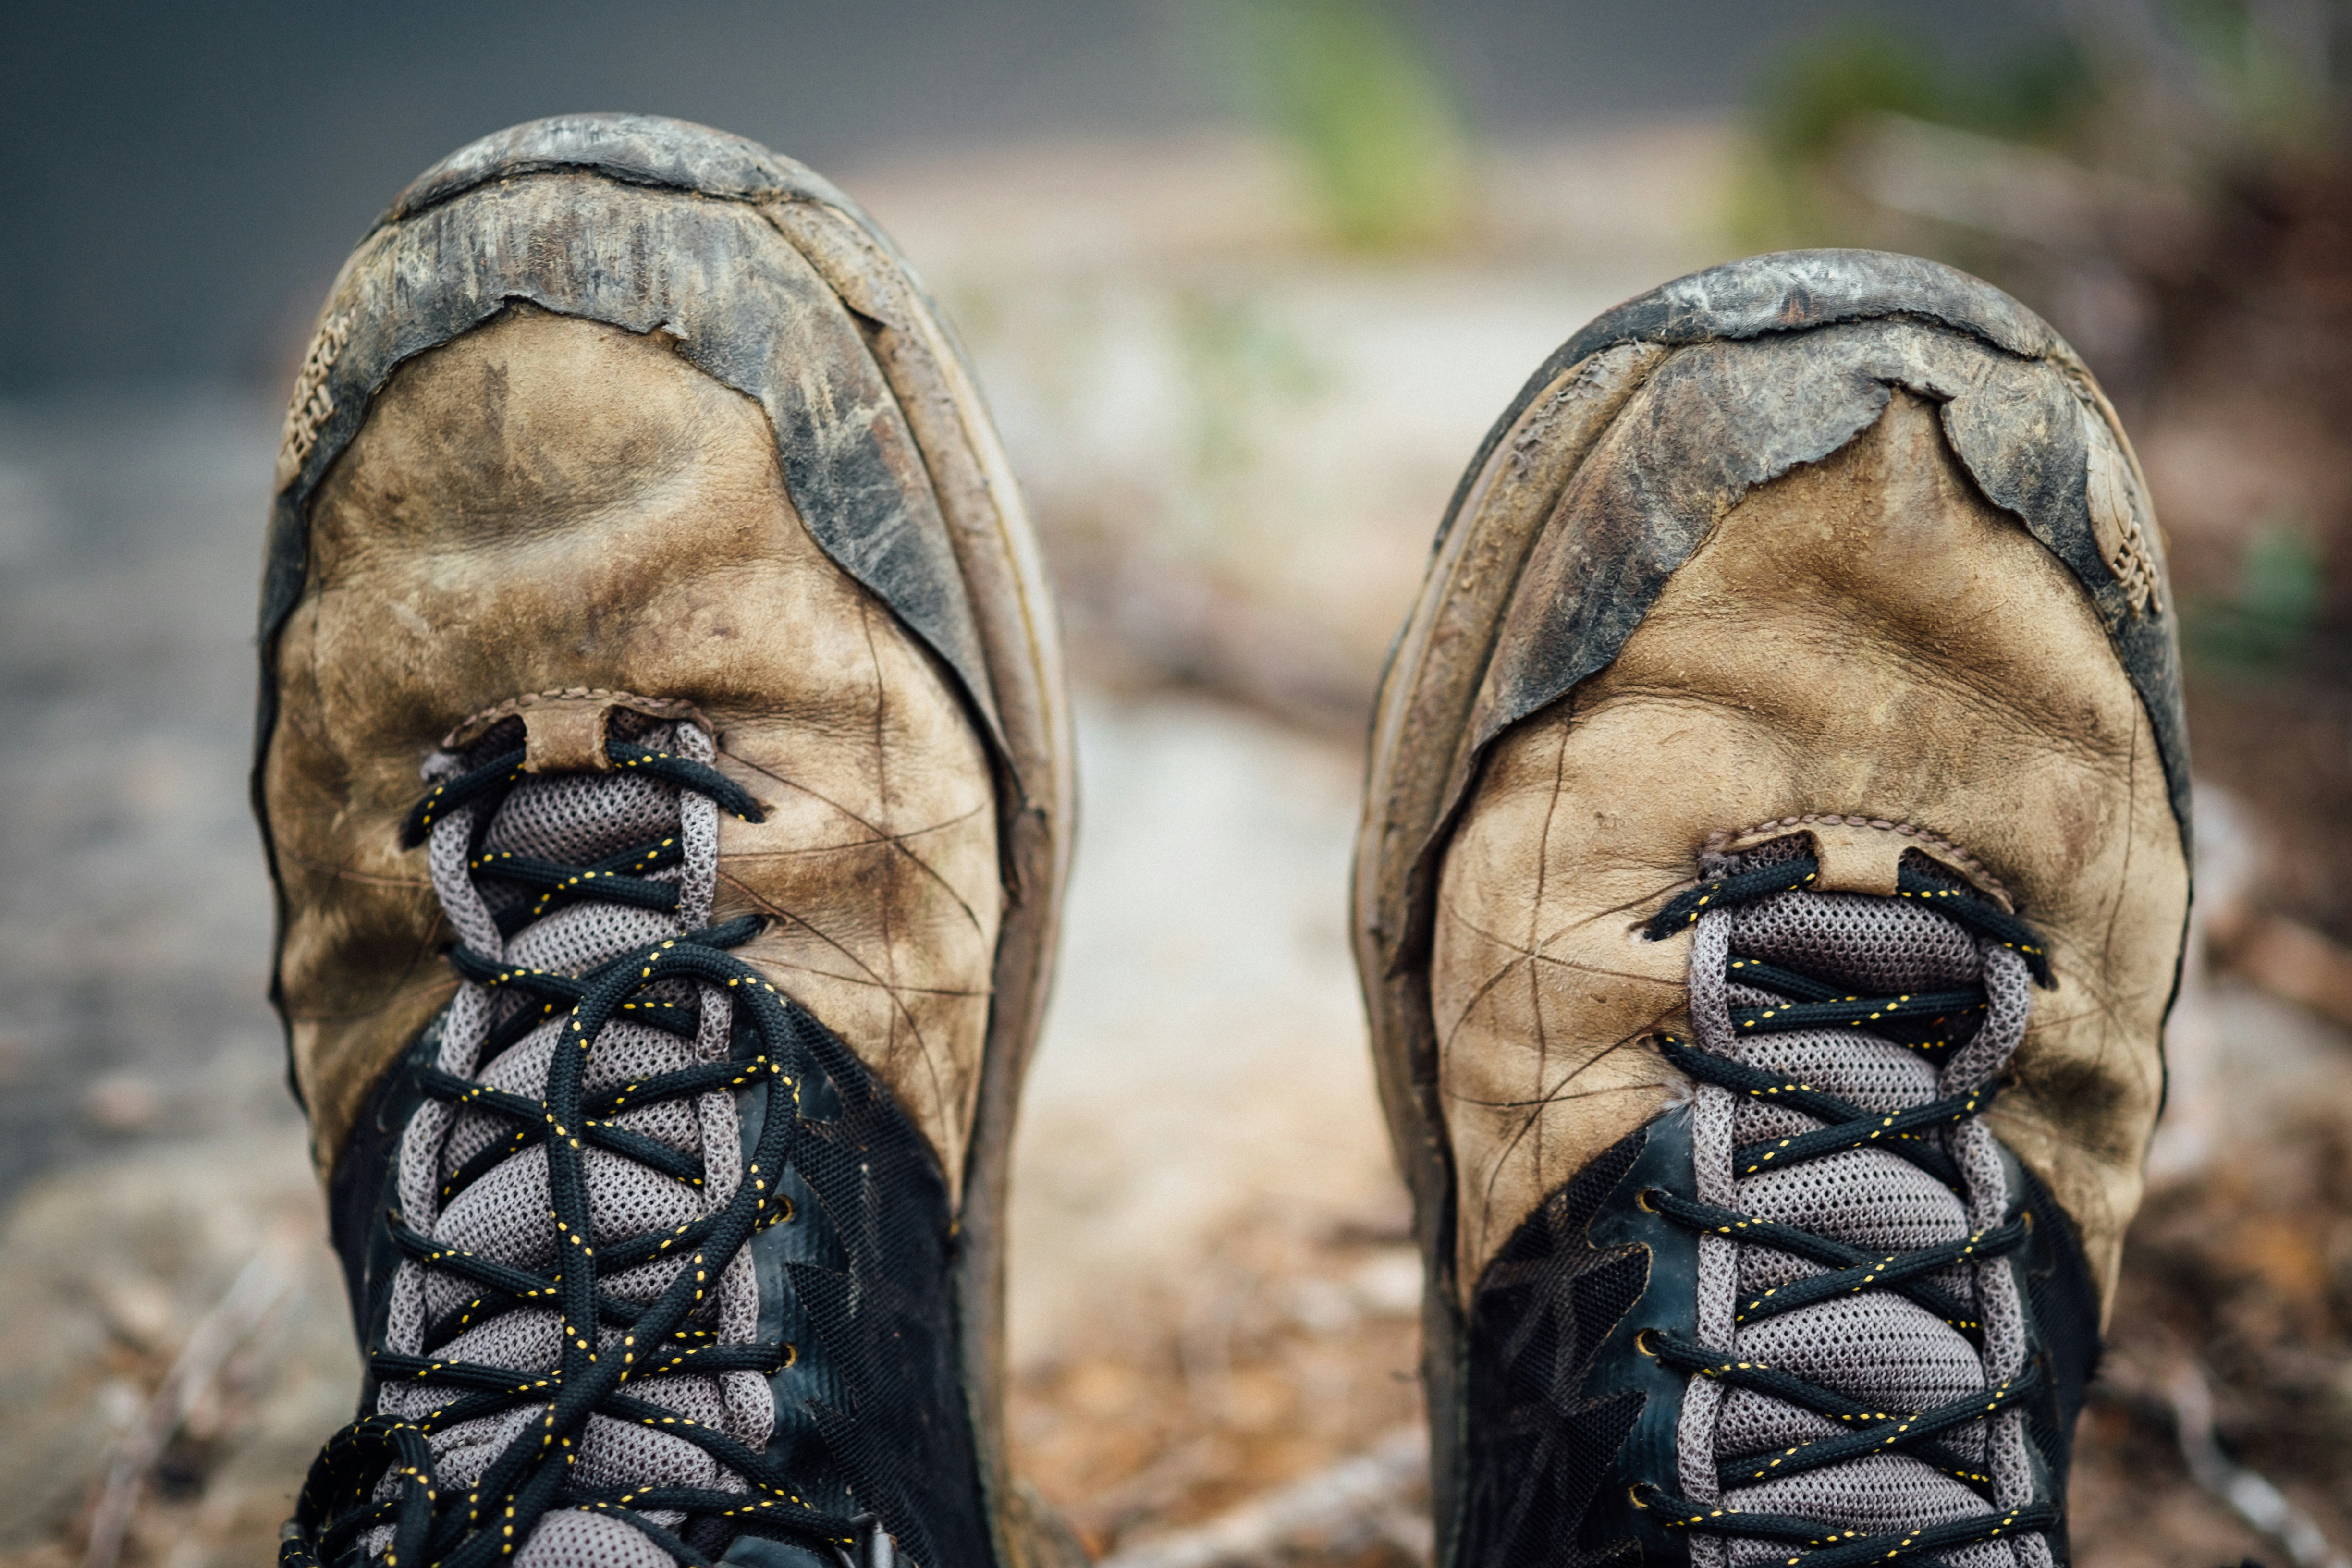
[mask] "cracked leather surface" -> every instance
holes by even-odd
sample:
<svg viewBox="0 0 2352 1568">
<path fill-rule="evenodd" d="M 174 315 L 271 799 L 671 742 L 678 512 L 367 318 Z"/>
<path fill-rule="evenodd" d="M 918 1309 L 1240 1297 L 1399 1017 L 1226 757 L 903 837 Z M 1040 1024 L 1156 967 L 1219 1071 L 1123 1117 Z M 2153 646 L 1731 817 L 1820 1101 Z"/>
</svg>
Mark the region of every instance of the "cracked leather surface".
<svg viewBox="0 0 2352 1568">
<path fill-rule="evenodd" d="M 1891 368 L 1954 363 L 1932 330 L 1892 324 L 1685 351 L 1702 362 L 1643 387 L 1568 489 L 1507 614 L 1482 704 L 1497 728 L 1441 866 L 1430 972 L 1443 1105 L 1460 1187 L 1455 1258 L 1465 1292 L 1518 1226 L 1589 1161 L 1677 1100 L 1682 1087 L 1642 1037 L 1688 1026 L 1681 1015 L 1687 937 L 1651 944 L 1634 927 L 1693 875 L 1703 843 L 1778 817 L 1832 812 L 1916 825 L 1979 858 L 2050 941 L 2059 987 L 2038 993 L 2013 1087 L 1987 1120 L 2074 1218 L 2102 1300 L 2107 1299 L 2162 1087 L 2160 1030 L 2175 982 L 2188 891 L 2188 866 L 2160 737 L 2080 575 L 1980 489 L 1953 447 L 1985 446 L 2004 407 L 2014 421 L 2062 405 L 2030 384 L 1994 408 L 1958 411 L 1898 382 L 1855 426 L 1780 464 L 1779 477 L 1724 475 L 1720 511 L 1608 665 L 1549 706 L 1504 728 L 1514 659 L 1539 662 L 1566 599 L 1601 600 L 1591 541 L 1627 516 L 1613 499 L 1662 484 L 1644 433 L 1672 431 L 1675 451 L 1706 451 L 1727 387 L 1772 388 L 1776 358 L 1835 351 L 1831 334 L 1846 331 Z M 1728 469 L 1750 455 L 1729 449 L 1709 460 Z"/>
<path fill-rule="evenodd" d="M 766 807 L 762 825 L 722 818 L 716 920 L 754 911 L 772 916 L 770 930 L 741 951 L 850 1045 L 908 1110 L 953 1186 L 961 1173 L 985 1039 L 1002 900 L 993 787 L 986 746 L 949 668 L 812 540 L 787 494 L 772 427 L 760 405 L 686 362 L 672 338 L 517 308 L 397 370 L 314 496 L 305 581 L 275 644 L 278 710 L 261 773 L 286 913 L 279 973 L 296 1071 L 325 1168 L 370 1089 L 454 989 L 437 950 L 446 940 L 420 856 L 398 848 L 398 823 L 420 792 L 416 767 L 455 721 L 519 694 L 583 684 L 695 702 L 719 730 L 721 767 Z"/>
</svg>

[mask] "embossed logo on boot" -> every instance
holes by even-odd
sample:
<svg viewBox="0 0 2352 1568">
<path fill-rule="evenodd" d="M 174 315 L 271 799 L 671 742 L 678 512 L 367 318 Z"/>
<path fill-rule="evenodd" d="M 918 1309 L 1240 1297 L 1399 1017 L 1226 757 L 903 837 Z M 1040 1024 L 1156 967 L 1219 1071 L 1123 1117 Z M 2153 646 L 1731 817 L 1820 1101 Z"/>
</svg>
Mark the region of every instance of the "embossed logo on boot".
<svg viewBox="0 0 2352 1568">
<path fill-rule="evenodd" d="M 286 417 L 276 470 L 276 488 L 283 489 L 298 473 L 317 443 L 320 429 L 336 407 L 326 387 L 327 376 L 349 337 L 353 320 L 350 312 L 340 312 L 325 318 L 315 335 L 296 380 Z"/>
<path fill-rule="evenodd" d="M 2095 540 L 2102 558 L 2121 584 L 2135 615 L 2162 615 L 2162 576 L 2150 550 L 2151 521 L 2131 468 L 2100 416 L 2080 405 L 2086 454 L 2087 502 Z"/>
</svg>

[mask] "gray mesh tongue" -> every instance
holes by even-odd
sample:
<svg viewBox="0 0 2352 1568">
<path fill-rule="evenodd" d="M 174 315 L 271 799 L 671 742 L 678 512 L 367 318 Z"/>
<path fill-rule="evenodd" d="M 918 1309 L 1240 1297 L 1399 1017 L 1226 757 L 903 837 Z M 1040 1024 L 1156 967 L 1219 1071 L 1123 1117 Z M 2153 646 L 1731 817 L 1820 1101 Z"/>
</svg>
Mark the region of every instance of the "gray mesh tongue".
<svg viewBox="0 0 2352 1568">
<path fill-rule="evenodd" d="M 1799 890 L 1704 916 L 1694 936 L 1690 988 L 1694 1025 L 1703 1047 L 1882 1113 L 1924 1104 L 1989 1077 L 2005 1062 L 2023 1027 L 2027 978 L 2015 957 L 1915 901 Z M 1873 1290 L 1738 1325 L 1736 1302 L 1826 1269 L 1777 1249 L 1707 1237 L 1701 1241 L 1699 1338 L 1744 1360 L 1781 1369 L 1882 1411 L 1920 1411 L 1984 1389 L 2023 1365 L 2023 1336 L 2012 1277 L 2003 1263 L 1953 1268 L 1934 1281 L 1988 1322 L 1984 1352 L 1940 1318 L 1900 1295 Z M 1929 1248 L 2000 1222 L 2009 1197 L 1990 1135 L 1972 1121 L 1940 1139 L 1969 1178 L 1965 1195 L 1887 1152 L 1859 1148 L 1741 1179 L 1730 1162 L 1734 1147 L 1812 1130 L 1822 1123 L 1797 1110 L 1703 1085 L 1695 1102 L 1696 1176 L 1701 1199 L 1876 1252 Z M 1750 1458 L 1762 1472 L 1772 1457 L 1843 1430 L 1832 1419 L 1749 1390 L 1727 1390 L 1705 1378 L 1693 1380 L 1679 1437 L 1685 1493 L 1738 1510 L 1792 1515 L 1872 1533 L 1991 1514 L 1995 1505 L 1947 1472 L 1899 1451 L 1744 1485 L 1717 1482 L 1718 1467 Z M 1729 1009 L 1786 1000 L 1741 986 L 1734 958 L 1761 960 L 1876 995 L 1984 984 L 1994 1004 L 1973 1042 L 1938 1067 L 1913 1047 L 1853 1029 L 1736 1036 Z M 1944 1444 L 1990 1478 L 2002 1508 L 2031 1500 L 2021 1415 L 2013 1411 L 1948 1432 Z M 1946 1557 L 1958 1568 L 2050 1568 L 2048 1544 L 2038 1535 L 1958 1549 Z M 1694 1535 L 1694 1561 L 1738 1568 L 1791 1559 L 1787 1543 Z M 1801 839 L 1767 847 L 1726 871 L 1786 858 L 1803 847 Z"/>
<path fill-rule="evenodd" d="M 680 888 L 675 914 L 591 901 L 559 910 L 500 941 L 495 912 L 533 895 L 473 874 L 466 859 L 475 826 L 474 807 L 457 809 L 433 829 L 431 857 L 436 891 L 467 947 L 512 963 L 576 975 L 628 951 L 706 924 L 716 877 L 716 809 L 708 799 L 633 773 L 528 778 L 504 798 L 481 841 L 484 854 L 513 854 L 582 865 L 638 845 L 677 837 L 685 862 L 648 875 Z M 512 1125 L 501 1117 L 427 1102 L 406 1132 L 399 1155 L 400 1210 L 410 1225 L 455 1247 L 530 1269 L 546 1268 L 556 1248 L 544 1154 L 536 1145 L 504 1160 L 443 1205 L 442 1183 L 483 1150 L 507 1142 Z M 614 1122 L 703 1161 L 708 1179 L 698 1190 L 602 1149 L 585 1152 L 589 1202 L 598 1247 L 689 1222 L 726 1204 L 740 1180 L 741 1129 L 731 1096 L 719 1093 L 621 1111 Z M 691 1443 L 656 1429 L 597 1416 L 587 1425 L 573 1468 L 577 1484 L 592 1487 L 674 1485 L 742 1489 L 742 1481 Z M 487 1063 L 478 1059 L 491 1027 L 518 1000 L 467 984 L 446 1017 L 440 1064 L 446 1071 L 540 1099 L 562 1018 L 554 1016 Z M 586 1068 L 588 1091 L 725 1057 L 730 1010 L 722 993 L 702 996 L 703 1030 L 693 1041 L 642 1025 L 615 1021 L 595 1041 Z M 632 1384 L 635 1396 L 761 1450 L 770 1438 L 774 1410 L 764 1377 L 744 1371 L 710 1377 L 673 1376 Z M 627 1522 L 579 1510 L 547 1514 L 517 1557 L 528 1568 L 670 1568 L 671 1557 Z M 558 1318 L 551 1310 L 516 1310 L 468 1326 L 436 1352 L 440 1358 L 539 1373 L 559 1365 Z M 478 1294 L 464 1279 L 404 1262 L 394 1279 L 387 1342 L 393 1351 L 423 1354 L 425 1331 Z M 527 1406 L 436 1432 L 430 1439 L 445 1485 L 467 1488 L 541 1408 Z M 744 1252 L 722 1276 L 715 1301 L 694 1322 L 728 1344 L 757 1338 L 757 1289 Z M 458 1391 L 430 1382 L 387 1384 L 379 1396 L 380 1413 L 414 1417 L 458 1399 Z M 651 1301 L 683 1264 L 665 1259 L 599 1280 L 623 1300 Z M 640 742 L 709 762 L 713 746 L 698 728 L 658 727 Z M 494 731 L 464 757 L 439 754 L 426 776 L 447 777 L 513 743 Z M 692 988 L 682 984 L 650 998 L 693 1003 Z M 377 1555 L 390 1544 L 389 1530 L 370 1539 Z"/>
</svg>

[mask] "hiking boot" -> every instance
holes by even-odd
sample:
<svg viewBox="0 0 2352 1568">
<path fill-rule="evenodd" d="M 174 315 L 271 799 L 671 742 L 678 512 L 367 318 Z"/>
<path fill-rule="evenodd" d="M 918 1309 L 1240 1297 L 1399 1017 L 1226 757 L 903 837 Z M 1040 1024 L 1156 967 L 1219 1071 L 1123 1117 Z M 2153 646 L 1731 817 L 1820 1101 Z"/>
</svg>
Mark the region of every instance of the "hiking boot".
<svg viewBox="0 0 2352 1568">
<path fill-rule="evenodd" d="M 1980 1568 L 2063 1561 L 2068 1453 L 2162 1089 L 2161 1031 L 2179 973 L 2188 899 L 2189 781 L 2172 616 L 2157 533 L 2131 451 L 2087 372 L 2045 324 L 1993 289 L 1939 265 L 1870 252 L 1766 256 L 1686 278 L 1604 315 L 1547 362 L 1496 426 L 1460 488 L 1381 693 L 1355 887 L 1354 929 L 1394 1149 L 1413 1186 L 1429 1283 L 1425 1342 L 1439 1560 L 1485 1568 L 1610 1561 L 1841 1567 L 1901 1557 Z"/>
<path fill-rule="evenodd" d="M 940 319 L 878 230 L 817 175 L 741 139 L 659 119 L 590 116 L 541 121 L 474 143 L 427 173 L 394 204 L 336 280 L 289 411 L 265 574 L 256 795 L 278 898 L 276 988 L 368 1366 L 359 1418 L 325 1446 L 286 1532 L 281 1563 L 624 1567 L 716 1562 L 787 1568 L 1028 1568 L 1074 1551 L 1007 1478 L 1001 1429 L 1003 1241 L 1008 1133 L 1049 970 L 1071 816 L 1068 733 L 1052 611 L 1026 522 L 987 417 Z"/>
</svg>

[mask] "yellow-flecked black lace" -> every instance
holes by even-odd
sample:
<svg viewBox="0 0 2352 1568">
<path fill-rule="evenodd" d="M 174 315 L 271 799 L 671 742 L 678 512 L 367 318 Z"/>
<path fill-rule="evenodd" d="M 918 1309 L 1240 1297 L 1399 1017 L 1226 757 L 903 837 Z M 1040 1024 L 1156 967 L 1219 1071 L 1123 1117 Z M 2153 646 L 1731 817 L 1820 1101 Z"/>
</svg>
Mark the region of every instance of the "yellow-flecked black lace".
<svg viewBox="0 0 2352 1568">
<path fill-rule="evenodd" d="M 560 1364 L 541 1373 L 373 1349 L 369 1368 L 376 1383 L 425 1382 L 461 1391 L 454 1400 L 415 1418 L 369 1414 L 334 1436 L 314 1463 L 281 1544 L 280 1568 L 312 1568 L 355 1560 L 372 1532 L 389 1527 L 388 1568 L 482 1568 L 518 1551 L 542 1517 L 560 1509 L 608 1514 L 635 1527 L 677 1562 L 708 1568 L 709 1556 L 648 1515 L 664 1511 L 796 1541 L 847 1563 L 887 1562 L 889 1542 L 872 1515 L 842 1516 L 810 1507 L 776 1464 L 730 1436 L 634 1395 L 632 1386 L 658 1376 L 777 1372 L 794 1359 L 793 1345 L 722 1344 L 695 1322 L 728 1265 L 758 1229 L 793 1215 L 780 1179 L 792 1162 L 800 1122 L 794 1114 L 767 1115 L 733 1196 L 720 1208 L 676 1228 L 593 1247 L 584 1155 L 593 1146 L 700 1189 L 708 1179 L 700 1159 L 614 1122 L 623 1110 L 772 1082 L 787 1105 L 816 1068 L 816 1021 L 731 952 L 764 926 L 760 917 L 745 917 L 651 943 L 576 977 L 516 965 L 457 946 L 448 956 L 464 978 L 524 997 L 484 1043 L 485 1060 L 555 1016 L 566 1016 L 540 1100 L 427 1067 L 418 1077 L 425 1096 L 508 1121 L 510 1133 L 446 1178 L 443 1203 L 534 1142 L 544 1147 L 559 1249 L 544 1272 L 453 1248 L 390 1215 L 390 1239 L 404 1257 L 471 1285 L 469 1298 L 425 1325 L 425 1346 L 445 1345 L 467 1327 L 526 1304 L 558 1313 L 562 1347 Z M 656 1427 L 698 1447 L 743 1482 L 743 1490 L 677 1486 L 595 1489 L 575 1483 L 571 1470 L 591 1415 Z M 608 1024 L 622 1018 L 693 1038 L 700 1029 L 699 1006 L 647 995 L 685 982 L 699 995 L 722 994 L 732 1013 L 730 1058 L 661 1073 L 593 1095 L 583 1087 L 592 1046 Z M 641 875 L 679 858 L 671 838 L 577 867 L 520 857 L 474 856 L 469 871 L 541 890 L 524 923 L 583 900 L 674 910 L 676 889 Z M 520 1406 L 541 1409 L 467 1489 L 445 1485 L 436 1475 L 433 1434 Z M 706 763 L 614 741 L 606 753 L 616 768 L 640 769 L 754 821 L 761 810 L 746 793 Z M 436 820 L 468 802 L 494 802 L 522 776 L 520 749 L 439 784 L 408 817 L 406 837 L 419 843 Z M 683 1260 L 669 1286 L 648 1305 L 618 1300 L 597 1282 L 664 1257 Z"/>
<path fill-rule="evenodd" d="M 1896 1450 L 1940 1469 L 1992 1503 L 1993 1477 L 1941 1440 L 1946 1433 L 2022 1404 L 2040 1387 L 2041 1366 L 2030 1362 L 2018 1376 L 1927 1410 L 1880 1410 L 1773 1366 L 1654 1329 L 1641 1335 L 1641 1349 L 1677 1373 L 1752 1390 L 1828 1419 L 1835 1434 L 1717 1464 L 1719 1486 L 1747 1487 Z M 1688 1230 L 1774 1249 L 1817 1266 L 1820 1271 L 1737 1300 L 1733 1321 L 1743 1326 L 1862 1290 L 1897 1293 L 1947 1323 L 1981 1351 L 1985 1331 L 1977 1310 L 1934 1283 L 1944 1270 L 2014 1252 L 2031 1235 L 2022 1217 L 1931 1247 L 1884 1253 L 1653 1187 L 1638 1194 L 1642 1206 Z M 1815 1119 L 1822 1128 L 1738 1146 L 1730 1152 L 1733 1173 L 1745 1178 L 1856 1148 L 1879 1148 L 1908 1162 L 1965 1198 L 1965 1184 L 1951 1153 L 1927 1135 L 1980 1114 L 2000 1090 L 1993 1082 L 1895 1112 L 1874 1112 L 1792 1078 L 1661 1036 L 1654 1038 L 1664 1058 L 1690 1079 Z M 2048 1500 L 1916 1530 L 1870 1534 L 1811 1520 L 1695 1502 L 1646 1480 L 1633 1488 L 1633 1501 L 1667 1527 L 1798 1547 L 1786 1561 L 1802 1568 L 1859 1568 L 1867 1563 L 1931 1563 L 1941 1552 L 2050 1528 L 2058 1513 Z M 1726 977 L 1777 1000 L 1727 1009 L 1735 1037 L 1847 1027 L 1865 1030 L 1941 1060 L 1989 1005 L 1983 984 L 1933 993 L 1862 995 L 1796 969 L 1732 955 Z M 1645 929 L 1654 942 L 1687 929 L 1703 914 L 1811 887 L 1819 874 L 1813 858 L 1801 856 L 1739 871 L 1678 894 Z M 1935 911 L 2019 953 L 2036 978 L 2050 983 L 2046 948 L 2036 932 L 2002 909 L 1904 867 L 1909 896 L 1935 898 Z"/>
<path fill-rule="evenodd" d="M 1691 1502 L 1647 1482 L 1632 1488 L 1634 1506 L 1654 1513 L 1664 1527 L 1773 1542 L 1796 1549 L 1783 1562 L 1804 1568 L 1869 1568 L 1883 1563 L 1896 1568 L 1945 1568 L 1940 1554 L 1966 1546 L 2047 1531 L 2059 1521 L 2055 1505 L 2042 1500 L 1992 1514 L 1875 1533 L 1830 1527 L 1804 1518 Z"/>
<path fill-rule="evenodd" d="M 2029 925 L 1991 901 L 1934 878 L 1906 861 L 1898 864 L 1895 897 L 1925 902 L 1937 912 L 2019 953 L 2037 984 L 2048 988 L 2055 984 L 2044 942 Z M 1801 855 L 1768 863 L 1684 890 L 1647 923 L 1645 934 L 1654 942 L 1688 929 L 1705 912 L 1813 885 L 1820 871 L 1814 856 Z"/>
</svg>

